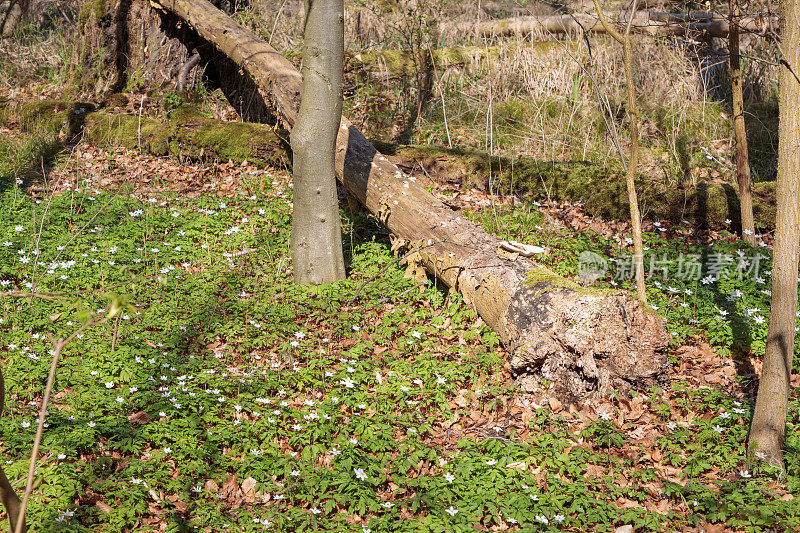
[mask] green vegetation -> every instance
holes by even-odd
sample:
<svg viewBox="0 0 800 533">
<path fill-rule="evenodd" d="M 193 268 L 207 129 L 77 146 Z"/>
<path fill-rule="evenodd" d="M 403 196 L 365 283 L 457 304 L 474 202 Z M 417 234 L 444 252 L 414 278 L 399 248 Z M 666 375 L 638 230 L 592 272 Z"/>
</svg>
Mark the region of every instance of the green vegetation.
<svg viewBox="0 0 800 533">
<path fill-rule="evenodd" d="M 0 196 L 0 282 L 4 289 L 28 290 L 35 273 L 37 292 L 89 293 L 47 301 L 4 297 L 0 331 L 6 351 L 7 413 L 0 421 L 10 478 L 24 475 L 48 363 L 49 335 L 64 336 L 114 298 L 123 297 L 135 305 L 108 325 L 89 330 L 65 350 L 43 444 L 45 454 L 29 516 L 32 527 L 52 531 L 132 531 L 163 521 L 169 530 L 201 529 L 249 531 L 318 529 L 328 531 L 472 530 L 476 525 L 543 530 L 608 530 L 625 523 L 645 531 L 720 522 L 744 529 L 798 526 L 800 513 L 793 501 L 765 496 L 778 471 L 748 472 L 743 449 L 751 405 L 713 390 L 693 390 L 679 380 L 650 395 L 659 435 L 656 447 L 678 477 L 667 481 L 649 466 L 637 466 L 640 446 L 629 439 L 634 423 L 614 423 L 604 415 L 574 430 L 572 415 L 532 406 L 524 424 L 507 406 L 514 395 L 496 349 L 498 340 L 457 297 L 430 285 L 421 293 L 411 290 L 381 233 L 362 216 L 344 216 L 350 279 L 325 288 L 297 287 L 287 270 L 291 191 L 283 176 L 271 176 L 255 197 L 191 200 L 172 196 L 140 198 L 125 192 L 74 191 L 38 202 L 10 182 Z M 652 279 L 648 297 L 664 315 L 678 345 L 702 330 L 720 351 L 763 350 L 765 285 L 756 278 L 685 282 L 669 269 L 667 280 Z M 533 210 L 486 209 L 473 216 L 502 235 L 551 248 L 543 262 L 562 275 L 573 276 L 579 251 L 592 250 L 610 257 L 626 251 L 590 231 L 575 233 L 541 231 L 542 216 Z M 738 241 L 708 249 L 666 240 L 655 230 L 645 241 L 655 255 L 735 253 L 746 248 Z M 799 459 L 791 429 L 785 482 L 788 491 L 797 490 Z M 655 486 L 672 509 L 688 502 L 688 510 L 660 513 L 641 507 Z M 799 423 L 800 410 L 794 398 L 790 407 L 790 428 Z"/>
<path fill-rule="evenodd" d="M 196 109 L 183 106 L 171 111 L 168 120 L 141 118 L 134 115 L 100 112 L 89 114 L 84 131 L 88 139 L 95 144 L 106 147 L 121 146 L 133 149 L 141 149 L 154 155 L 171 155 L 177 159 L 186 158 L 191 160 L 233 162 L 239 164 L 246 160 L 260 166 L 285 167 L 288 163 L 282 144 L 270 126 L 241 122 L 225 123 L 202 117 Z"/>
<path fill-rule="evenodd" d="M 386 152 L 422 165 L 440 181 L 461 183 L 467 187 L 477 187 L 500 194 L 522 193 L 531 200 L 544 200 L 581 202 L 587 214 L 607 219 L 629 219 L 629 209 L 624 174 L 621 170 L 584 161 L 544 162 L 530 158 L 490 157 L 482 151 L 459 148 L 450 149 L 438 146 L 399 146 L 384 144 L 379 147 Z M 686 220 L 698 226 L 718 229 L 730 227 L 724 220 L 729 219 L 737 226 L 740 212 L 738 194 L 734 185 L 701 181 L 695 186 L 679 186 L 655 180 L 648 176 L 641 176 L 637 182 L 640 206 L 644 219 L 665 220 L 678 224 Z M 774 227 L 775 211 L 774 182 L 760 182 L 753 185 L 756 226 L 768 230 Z"/>
<path fill-rule="evenodd" d="M 643 156 L 639 188 L 645 231 L 648 301 L 672 334 L 669 372 L 658 388 L 567 405 L 517 394 L 500 339 L 460 299 L 433 280 L 420 288 L 407 278 L 390 249 L 388 234 L 362 213 L 342 212 L 348 280 L 323 288 L 294 285 L 288 248 L 292 194 L 283 145 L 268 126 L 213 121 L 225 99 L 202 85 L 189 90 L 205 99 L 199 108 L 184 105 L 186 94 L 148 92 L 159 114 L 119 115 L 130 99 L 111 96 L 95 104 L 77 102 L 70 92 L 102 94 L 112 85 L 139 91 L 149 80 L 140 68 L 118 75 L 115 51 L 26 25 L 0 49 L 0 81 L 26 103 L 19 106 L 0 95 L 0 122 L 10 128 L 0 140 L 0 340 L 8 399 L 0 424 L 0 456 L 11 481 L 25 479 L 52 348 L 50 337 L 65 337 L 116 301 L 132 305 L 74 340 L 63 353 L 49 409 L 28 519 L 32 531 L 353 531 L 610 531 L 627 524 L 637 531 L 728 528 L 746 532 L 800 530 L 800 403 L 795 389 L 789 402 L 785 470 L 747 463 L 745 447 L 757 361 L 764 351 L 770 295 L 770 251 L 737 241 L 738 202 L 728 154 L 729 120 L 723 98 L 708 94 L 691 51 L 670 39 L 640 42 Z M 359 16 L 348 68 L 345 113 L 387 153 L 424 168 L 436 180 L 524 198 L 521 206 L 464 207 L 465 214 L 499 237 L 547 248 L 535 258 L 574 291 L 631 292 L 630 246 L 616 221 L 608 221 L 610 239 L 590 229 L 569 231 L 547 218 L 544 201 L 581 203 L 585 213 L 608 219 L 628 218 L 627 198 L 615 140 L 626 153 L 626 118 L 615 45 L 592 36 L 592 56 L 583 42 L 488 42 L 433 32 L 434 23 L 468 4 L 422 2 L 417 12 L 391 9 L 391 1 L 376 12 L 357 3 L 347 16 Z M 761 99 L 752 79 L 747 115 L 757 223 L 763 230 L 773 227 L 777 109 L 773 88 L 765 87 Z M 253 163 L 227 186 L 172 192 L 155 159 L 137 160 L 136 150 L 181 161 Z M 252 3 L 236 16 L 298 62 L 299 14 L 288 8 L 268 16 Z M 127 2 L 109 18 L 107 0 L 93 0 L 75 15 L 77 27 L 107 29 L 127 15 Z M 94 157 L 152 176 L 149 184 L 110 189 Z M 584 250 L 608 260 L 608 273 L 585 288 L 576 274 Z M 426 88 L 419 84 L 409 48 L 434 49 Z M 690 230 L 712 227 L 710 246 L 696 243 Z M 527 281 L 534 286 L 555 281 L 533 272 Z M 208 180 L 237 169 L 215 164 Z M 415 116 L 417 90 L 426 92 L 420 116 Z M 95 146 L 84 152 L 76 133 Z"/>
<path fill-rule="evenodd" d="M 222 122 L 207 118 L 195 106 L 181 105 L 164 112 L 164 118 L 152 118 L 115 112 L 95 111 L 94 104 L 68 101 L 41 100 L 22 103 L 0 102 L 0 118 L 7 122 L 17 119 L 23 132 L 36 133 L 57 142 L 59 135 L 68 140 L 81 133 L 95 145 L 103 147 L 122 146 L 131 149 L 138 149 L 158 156 L 169 155 L 178 160 L 197 160 L 211 163 L 232 161 L 235 165 L 247 161 L 262 167 L 282 168 L 289 165 L 289 159 L 285 152 L 283 143 L 270 126 L 243 122 Z"/>
</svg>

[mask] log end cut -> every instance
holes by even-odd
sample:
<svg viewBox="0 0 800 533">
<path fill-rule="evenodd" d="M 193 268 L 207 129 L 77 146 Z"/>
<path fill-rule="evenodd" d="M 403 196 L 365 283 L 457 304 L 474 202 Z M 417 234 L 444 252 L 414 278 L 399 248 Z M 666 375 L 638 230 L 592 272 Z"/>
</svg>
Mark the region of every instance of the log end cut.
<svg viewBox="0 0 800 533">
<path fill-rule="evenodd" d="M 643 389 L 663 382 L 667 360 L 665 350 L 670 340 L 663 319 L 626 294 L 596 293 L 569 286 L 556 287 L 548 280 L 519 289 L 507 309 L 506 323 L 514 328 L 511 367 L 517 377 L 516 384 L 524 392 L 541 392 L 543 379 L 553 384 L 548 393 L 568 400 L 600 395 L 610 390 L 624 392 L 634 388 Z"/>
</svg>

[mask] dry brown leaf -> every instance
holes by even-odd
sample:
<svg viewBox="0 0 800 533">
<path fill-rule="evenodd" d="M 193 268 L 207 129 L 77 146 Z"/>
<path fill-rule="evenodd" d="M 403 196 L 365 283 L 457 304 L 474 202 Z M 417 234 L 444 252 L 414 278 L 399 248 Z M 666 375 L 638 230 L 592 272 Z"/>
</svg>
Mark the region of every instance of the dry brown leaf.
<svg viewBox="0 0 800 533">
<path fill-rule="evenodd" d="M 151 420 L 148 414 L 143 411 L 140 411 L 135 413 L 129 414 L 127 418 L 130 422 L 134 422 L 140 424 L 146 424 Z"/>
<path fill-rule="evenodd" d="M 249 477 L 242 481 L 241 489 L 245 495 L 252 496 L 254 493 L 254 488 L 257 482 L 254 478 Z"/>
<path fill-rule="evenodd" d="M 553 397 L 550 397 L 548 401 L 551 410 L 555 413 L 559 412 L 562 409 L 563 405 L 559 400 Z"/>
</svg>

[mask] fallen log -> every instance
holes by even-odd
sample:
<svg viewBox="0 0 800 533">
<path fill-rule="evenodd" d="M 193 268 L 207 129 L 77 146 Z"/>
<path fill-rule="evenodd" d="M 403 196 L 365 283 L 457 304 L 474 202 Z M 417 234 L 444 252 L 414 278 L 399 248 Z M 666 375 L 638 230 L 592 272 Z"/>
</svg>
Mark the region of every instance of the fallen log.
<svg viewBox="0 0 800 533">
<path fill-rule="evenodd" d="M 524 258 L 502 250 L 501 242 L 439 201 L 376 150 L 348 120 L 343 117 L 336 144 L 336 173 L 343 186 L 396 236 L 396 244 L 411 249 L 410 266 L 418 265 L 463 295 L 465 302 L 473 307 L 512 352 L 511 368 L 519 375 L 518 384 L 525 389 L 536 389 L 542 377 L 555 384 L 553 393 L 572 398 L 581 397 L 615 388 L 621 390 L 657 383 L 667 362 L 663 351 L 669 341 L 662 319 L 624 293 L 604 293 L 585 289 Z M 298 70 L 271 47 L 204 0 L 159 0 L 159 4 L 191 25 L 199 35 L 240 66 L 254 79 L 282 122 L 289 130 L 294 125 L 301 94 L 302 80 Z"/>
<path fill-rule="evenodd" d="M 554 40 L 534 43 L 508 44 L 487 47 L 483 46 L 473 46 L 456 48 L 424 49 L 419 52 L 431 60 L 422 65 L 415 63 L 413 52 L 409 50 L 379 50 L 364 52 L 345 52 L 345 71 L 357 74 L 367 74 L 372 78 L 381 80 L 417 76 L 417 69 L 434 69 L 439 72 L 452 68 L 472 68 L 498 60 L 516 49 L 524 46 L 529 51 L 534 51 L 544 54 L 554 49 L 563 50 L 565 45 Z"/>
<path fill-rule="evenodd" d="M 527 35 L 532 33 L 553 34 L 580 35 L 584 32 L 602 34 L 606 31 L 595 14 L 574 13 L 562 15 L 516 17 L 476 23 L 461 23 L 457 27 L 461 33 L 476 33 L 490 37 L 498 37 L 514 35 Z M 708 16 L 640 12 L 634 17 L 631 28 L 631 32 L 653 36 L 674 36 L 727 38 L 729 29 L 728 21 L 720 15 L 708 14 Z M 743 17 L 740 21 L 740 33 L 760 33 L 778 27 L 778 17 L 764 16 Z"/>
</svg>

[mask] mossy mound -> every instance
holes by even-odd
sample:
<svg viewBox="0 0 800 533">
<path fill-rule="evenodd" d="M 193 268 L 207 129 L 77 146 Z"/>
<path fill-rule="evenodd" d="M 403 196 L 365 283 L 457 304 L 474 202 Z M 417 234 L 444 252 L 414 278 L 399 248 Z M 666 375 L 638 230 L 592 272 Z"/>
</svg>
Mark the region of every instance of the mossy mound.
<svg viewBox="0 0 800 533">
<path fill-rule="evenodd" d="M 686 221 L 700 228 L 720 229 L 725 228 L 740 229 L 740 206 L 738 193 L 735 186 L 725 183 L 700 182 L 694 187 L 675 187 L 641 178 L 637 180 L 640 209 L 644 218 L 654 220 L 667 220 L 677 225 Z M 576 198 L 584 201 L 587 213 L 607 219 L 617 218 L 624 219 L 630 218 L 626 184 L 620 172 L 604 183 L 597 183 L 597 188 L 593 193 L 583 198 Z M 775 207 L 775 182 L 761 182 L 753 185 L 753 208 L 756 227 L 766 230 L 774 229 L 776 212 Z"/>
<path fill-rule="evenodd" d="M 96 106 L 87 102 L 77 102 L 69 100 L 59 100 L 48 99 L 36 101 L 22 102 L 10 101 L 0 102 L 0 115 L 3 123 L 18 122 L 20 129 L 27 133 L 56 136 L 62 134 L 72 137 L 82 129 L 86 115 L 94 111 Z"/>
<path fill-rule="evenodd" d="M 547 162 L 526 158 L 491 157 L 484 152 L 466 149 L 451 149 L 433 146 L 405 146 L 381 145 L 378 149 L 421 164 L 436 180 L 508 194 L 512 192 L 523 193 L 534 199 L 546 198 L 556 201 L 583 202 L 587 214 L 608 219 L 628 219 L 630 214 L 624 173 L 620 169 L 605 167 L 583 161 Z M 641 176 L 637 181 L 640 209 L 644 218 L 654 220 L 667 220 L 678 225 L 685 220 L 701 228 L 738 228 L 740 221 L 740 207 L 737 189 L 731 183 L 701 182 L 693 187 L 682 187 Z M 754 214 L 757 227 L 766 230 L 774 229 L 775 213 L 775 182 L 761 182 L 753 185 Z"/>
<path fill-rule="evenodd" d="M 194 107 L 182 106 L 170 112 L 167 120 L 160 120 L 102 111 L 93 113 L 87 117 L 84 132 L 85 137 L 91 142 L 99 146 L 122 146 L 132 149 L 140 149 L 158 156 L 170 155 L 179 159 L 184 158 L 209 162 L 217 161 L 250 162 L 260 167 L 287 167 L 289 162 L 284 145 L 270 126 L 260 124 L 236 122 L 225 122 L 203 117 Z"/>
<path fill-rule="evenodd" d="M 23 103 L 0 102 L 0 115 L 5 123 L 17 123 L 24 132 L 70 137 L 82 133 L 88 141 L 100 147 L 121 146 L 132 149 L 140 149 L 154 155 L 209 162 L 230 161 L 238 164 L 246 160 L 260 167 L 286 168 L 291 164 L 285 144 L 268 125 L 238 122 L 225 122 L 204 117 L 197 109 L 191 106 L 179 106 L 162 119 L 143 117 L 104 110 L 95 111 L 94 104 L 59 100 L 44 100 Z"/>
</svg>

